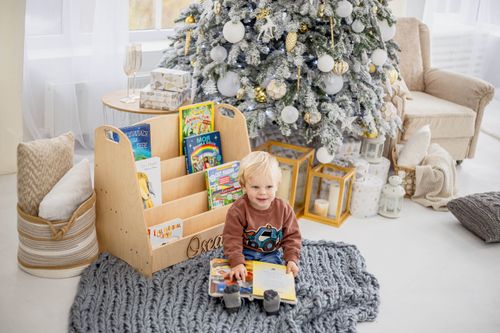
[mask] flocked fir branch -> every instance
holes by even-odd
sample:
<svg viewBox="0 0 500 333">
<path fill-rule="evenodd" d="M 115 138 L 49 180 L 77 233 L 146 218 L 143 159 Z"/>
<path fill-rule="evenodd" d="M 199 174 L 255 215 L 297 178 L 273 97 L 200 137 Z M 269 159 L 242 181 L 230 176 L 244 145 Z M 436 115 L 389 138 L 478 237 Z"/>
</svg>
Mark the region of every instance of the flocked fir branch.
<svg viewBox="0 0 500 333">
<path fill-rule="evenodd" d="M 246 115 L 250 137 L 258 137 L 265 129 L 278 128 L 284 136 L 300 135 L 306 143 L 317 142 L 333 154 L 341 144 L 344 136 L 394 136 L 402 121 L 395 115 L 386 115 L 384 98 L 397 76 L 398 70 L 397 44 L 393 41 L 396 19 L 392 14 L 385 0 L 205 0 L 200 4 L 192 4 L 181 13 L 170 48 L 166 50 L 160 66 L 187 70 L 192 73 L 195 102 L 210 100 L 236 105 Z M 186 49 L 186 36 L 191 33 L 190 42 Z"/>
</svg>

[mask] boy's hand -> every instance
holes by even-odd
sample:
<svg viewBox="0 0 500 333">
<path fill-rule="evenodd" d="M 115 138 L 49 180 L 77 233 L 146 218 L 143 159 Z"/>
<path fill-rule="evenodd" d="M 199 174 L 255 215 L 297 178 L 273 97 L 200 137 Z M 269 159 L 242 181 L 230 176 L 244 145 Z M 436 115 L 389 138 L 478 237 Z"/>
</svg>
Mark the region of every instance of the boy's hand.
<svg viewBox="0 0 500 333">
<path fill-rule="evenodd" d="M 294 277 L 296 277 L 298 275 L 299 269 L 298 265 L 293 261 L 289 261 L 288 260 L 287 265 L 286 273 L 292 272 Z"/>
<path fill-rule="evenodd" d="M 231 268 L 231 272 L 229 274 L 229 278 L 231 281 L 234 277 L 235 280 L 242 280 L 244 283 L 247 274 L 247 270 L 244 264 L 240 264 Z"/>
</svg>

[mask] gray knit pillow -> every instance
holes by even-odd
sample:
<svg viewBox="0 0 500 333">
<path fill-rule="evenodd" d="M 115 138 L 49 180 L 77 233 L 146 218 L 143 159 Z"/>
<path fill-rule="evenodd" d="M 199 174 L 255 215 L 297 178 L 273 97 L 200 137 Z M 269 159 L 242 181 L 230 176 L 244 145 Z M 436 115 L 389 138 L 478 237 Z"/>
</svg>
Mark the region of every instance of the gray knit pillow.
<svg viewBox="0 0 500 333">
<path fill-rule="evenodd" d="M 447 206 L 450 211 L 459 221 L 465 227 L 488 243 L 493 242 L 500 242 L 500 192 L 489 192 L 485 193 L 479 193 L 455 199 L 449 202 Z"/>
</svg>

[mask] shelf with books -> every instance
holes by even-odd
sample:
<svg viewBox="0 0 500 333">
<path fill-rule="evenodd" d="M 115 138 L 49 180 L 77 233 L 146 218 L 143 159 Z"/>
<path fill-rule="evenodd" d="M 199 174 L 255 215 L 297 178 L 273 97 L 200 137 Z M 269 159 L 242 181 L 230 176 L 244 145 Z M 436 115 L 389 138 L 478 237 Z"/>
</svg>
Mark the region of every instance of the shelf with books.
<svg viewBox="0 0 500 333">
<path fill-rule="evenodd" d="M 230 206 L 209 210 L 204 171 L 186 174 L 185 157 L 179 154 L 179 124 L 178 115 L 173 114 L 148 119 L 142 122 L 150 125 L 151 133 L 151 154 L 160 158 L 162 198 L 162 204 L 144 210 L 139 186 L 136 176 L 136 167 L 129 139 L 121 130 L 110 126 L 102 126 L 96 129 L 95 158 L 95 186 L 97 194 L 97 228 L 100 250 L 109 252 L 125 261 L 146 276 L 151 276 L 154 272 L 187 259 L 208 250 L 222 245 L 221 236 L 226 213 Z M 229 138 L 221 140 L 224 162 L 238 161 L 250 152 L 250 146 L 245 118 L 239 110 L 227 104 L 215 105 L 215 130 L 220 132 L 222 138 Z M 181 218 L 183 222 L 183 237 L 156 248 L 152 247 L 148 233 L 148 227 L 157 226 L 176 218 Z M 110 131 L 117 134 L 118 142 L 112 140 L 105 134 Z"/>
</svg>

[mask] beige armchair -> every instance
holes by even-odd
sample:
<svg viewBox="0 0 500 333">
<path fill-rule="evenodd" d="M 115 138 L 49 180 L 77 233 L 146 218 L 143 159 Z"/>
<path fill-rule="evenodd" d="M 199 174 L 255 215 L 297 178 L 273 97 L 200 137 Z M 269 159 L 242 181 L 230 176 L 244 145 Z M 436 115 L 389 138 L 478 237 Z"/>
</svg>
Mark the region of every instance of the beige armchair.
<svg viewBox="0 0 500 333">
<path fill-rule="evenodd" d="M 401 140 L 405 141 L 417 130 L 424 125 L 430 124 L 433 142 L 437 143 L 443 147 L 458 161 L 474 157 L 478 137 L 485 107 L 492 99 L 494 92 L 494 87 L 485 81 L 453 72 L 431 68 L 430 59 L 430 41 L 429 30 L 427 26 L 414 18 L 399 18 L 397 22 L 397 32 L 395 38 L 401 49 L 400 60 L 400 69 L 402 76 L 410 91 L 410 98 L 406 100 L 404 105 L 403 124 L 404 131 L 401 135 Z"/>
</svg>

